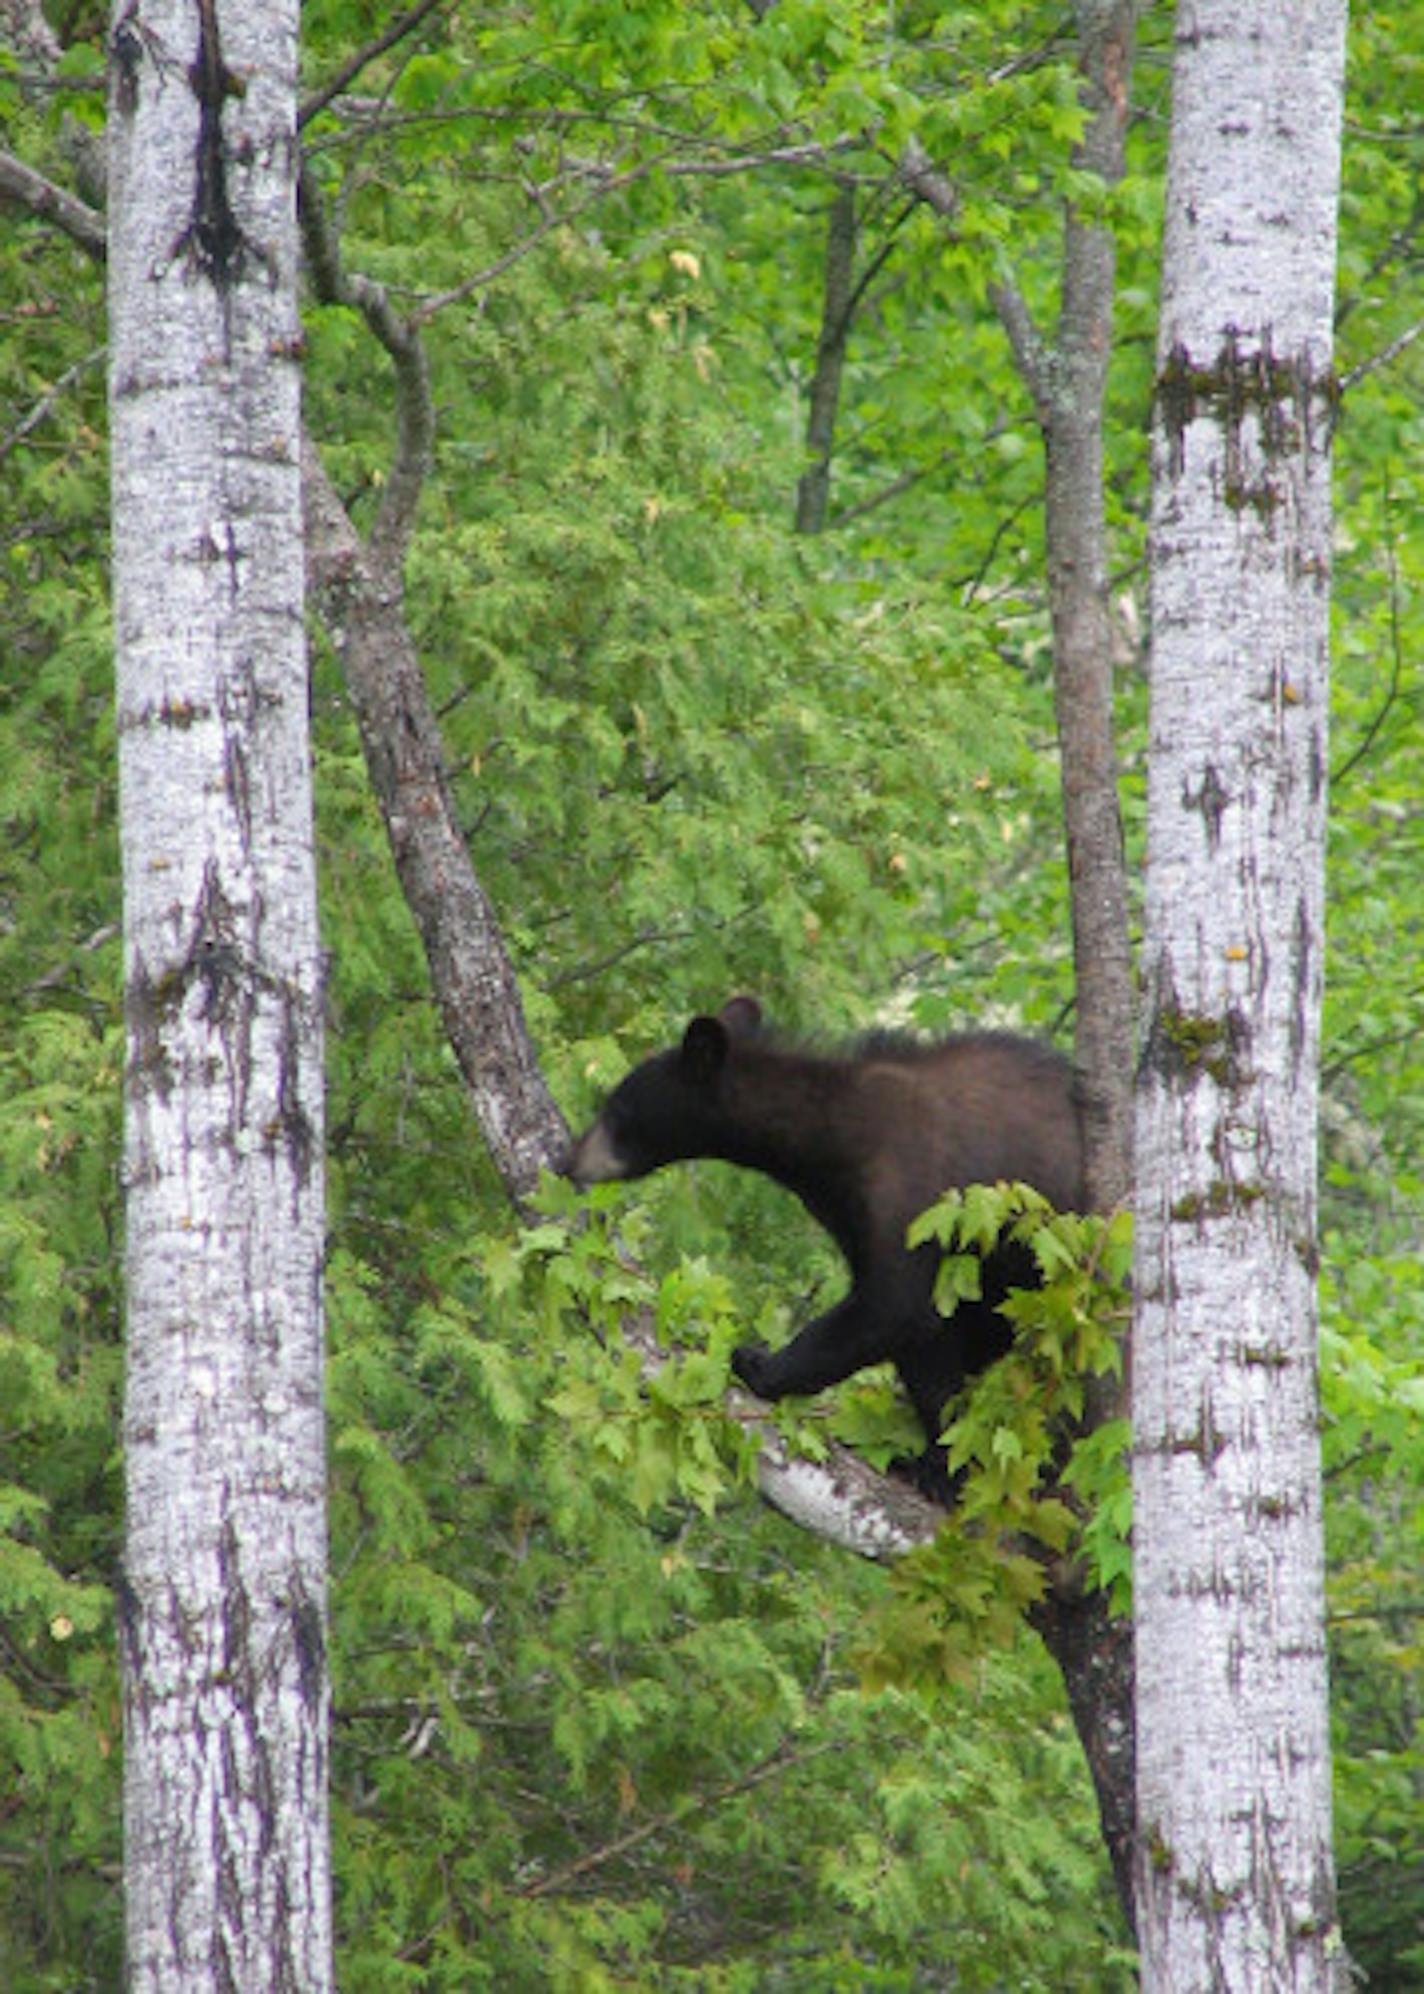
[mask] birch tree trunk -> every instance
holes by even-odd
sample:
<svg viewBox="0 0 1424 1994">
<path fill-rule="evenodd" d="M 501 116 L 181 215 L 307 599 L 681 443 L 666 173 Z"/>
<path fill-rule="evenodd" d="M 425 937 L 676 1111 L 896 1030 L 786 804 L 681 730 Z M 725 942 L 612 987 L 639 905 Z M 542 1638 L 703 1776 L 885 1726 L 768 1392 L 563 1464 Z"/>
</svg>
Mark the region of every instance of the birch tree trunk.
<svg viewBox="0 0 1424 1994">
<path fill-rule="evenodd" d="M 295 180 L 296 0 L 116 0 L 111 25 L 111 379 L 113 539 L 128 1038 L 126 1116 L 128 1363 L 125 1409 L 127 1536 L 120 1613 L 125 1702 L 125 1807 L 129 1985 L 135 1989 L 320 1989 L 331 1984 L 326 1804 L 325 1495 L 320 1286 L 323 1238 L 321 1016 L 303 622 Z"/>
<path fill-rule="evenodd" d="M 1315 1186 L 1328 656 L 1329 454 L 1335 403 L 1331 334 L 1345 15 L 1343 0 L 1185 0 L 1178 13 L 1154 452 L 1151 724 L 1145 965 L 1148 1007 L 1137 1120 L 1138 1242 L 1134 1360 L 1138 1742 L 1138 1924 L 1146 1990 L 1329 1988 L 1340 1965 L 1332 1870 L 1316 1367 Z"/>
</svg>

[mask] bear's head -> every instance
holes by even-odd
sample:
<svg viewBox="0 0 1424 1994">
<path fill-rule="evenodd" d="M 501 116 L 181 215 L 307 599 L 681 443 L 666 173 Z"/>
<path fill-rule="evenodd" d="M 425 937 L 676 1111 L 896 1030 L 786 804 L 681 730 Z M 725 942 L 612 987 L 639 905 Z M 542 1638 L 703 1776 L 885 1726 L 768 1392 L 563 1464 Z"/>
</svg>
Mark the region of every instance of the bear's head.
<svg viewBox="0 0 1424 1994">
<path fill-rule="evenodd" d="M 761 1026 L 761 1009 L 754 999 L 741 995 L 729 1001 L 716 1016 L 702 1015 L 691 1020 L 679 1045 L 649 1058 L 633 1069 L 615 1089 L 594 1122 L 561 1162 L 560 1173 L 582 1187 L 601 1182 L 638 1178 L 675 1161 L 716 1153 L 719 1102 L 727 1063 L 736 1041 L 755 1037 Z"/>
</svg>

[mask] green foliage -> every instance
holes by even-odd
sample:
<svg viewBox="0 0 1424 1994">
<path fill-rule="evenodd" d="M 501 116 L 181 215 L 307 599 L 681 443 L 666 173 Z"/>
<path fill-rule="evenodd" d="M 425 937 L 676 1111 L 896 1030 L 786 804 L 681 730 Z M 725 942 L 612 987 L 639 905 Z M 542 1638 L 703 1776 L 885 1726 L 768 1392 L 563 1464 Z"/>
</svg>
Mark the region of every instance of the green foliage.
<svg viewBox="0 0 1424 1994">
<path fill-rule="evenodd" d="M 14 1990 L 113 1985 L 120 1977 L 118 1756 L 121 1730 L 111 1592 L 118 1552 L 119 1198 L 116 1169 L 121 1061 L 114 746 L 107 677 L 101 297 L 78 252 L 7 214 L 0 288 L 0 754 L 0 1278 L 0 1982 Z M 0 109 L 9 142 L 44 160 L 59 123 L 0 74 Z"/>
<path fill-rule="evenodd" d="M 1347 1943 L 1374 1988 L 1407 1990 L 1424 1971 L 1424 1656 L 1417 1579 L 1424 1539 L 1424 1436 L 1418 1380 L 1424 1372 L 1424 1317 L 1418 1271 L 1424 1227 L 1424 1030 L 1417 948 L 1424 839 L 1419 800 L 1424 779 L 1424 688 L 1416 665 L 1424 640 L 1420 457 L 1424 442 L 1424 360 L 1412 333 L 1418 322 L 1417 189 L 1424 143 L 1399 94 L 1419 85 L 1418 10 L 1391 6 L 1352 20 L 1342 212 L 1338 361 L 1346 386 L 1338 441 L 1332 761 L 1323 1115 L 1322 1364 L 1332 1685 L 1336 1751 L 1336 1840 Z"/>
<path fill-rule="evenodd" d="M 331 1266 L 337 1789 L 342 1857 L 343 1984 L 446 1986 L 912 1988 L 927 1959 L 953 1960 L 965 1986 L 1128 1987 L 1077 1746 L 1044 1660 L 1017 1640 L 978 1681 L 940 1689 L 934 1709 L 900 1687 L 858 1688 L 852 1656 L 887 1587 L 879 1570 L 851 1567 L 744 1499 L 749 1444 L 722 1408 L 728 1342 L 747 1322 L 726 1277 L 674 1255 L 663 1272 L 648 1213 L 616 1188 L 594 1193 L 584 1218 L 563 1186 L 548 1187 L 545 1219 L 517 1234 L 492 1225 L 474 1251 L 451 1228 L 422 1255 L 440 1300 L 414 1297 L 393 1322 L 372 1305 L 379 1284 L 346 1253 Z M 673 1364 L 648 1395 L 615 1327 L 632 1307 Z"/>
<path fill-rule="evenodd" d="M 1424 1900 L 1424 1852 L 1420 1800 L 1424 1787 L 1424 1715 L 1418 1688 L 1424 1679 L 1424 1638 L 1416 1580 L 1424 1544 L 1424 1300 L 1419 1289 L 1417 1244 L 1351 1260 L 1338 1237 L 1327 1241 L 1331 1271 L 1324 1286 L 1322 1398 L 1327 1489 L 1327 1549 L 1336 1768 L 1336 1834 L 1342 1898 L 1353 1956 L 1386 1988 L 1407 1988 L 1424 1967 L 1424 1936 L 1417 1909 Z"/>
<path fill-rule="evenodd" d="M 0 1979 L 16 1989 L 38 1986 L 32 1971 L 54 1929 L 87 1931 L 95 1985 L 118 1978 L 118 1906 L 103 1867 L 117 1860 L 118 1812 L 114 1779 L 120 1731 L 111 1588 L 116 1565 L 118 1479 L 113 1451 L 119 1378 L 117 1269 L 115 1265 L 118 1032 L 99 1010 L 107 976 L 83 973 L 90 1017 L 58 1010 L 52 990 L 10 1008 L 7 1040 L 0 1054 L 0 1407 L 0 1786 L 8 1797 L 0 1812 Z"/>
<path fill-rule="evenodd" d="M 875 1633 L 864 1664 L 871 1679 L 932 1685 L 947 1676 L 963 1680 L 988 1653 L 1007 1644 L 1025 1609 L 1043 1595 L 1045 1559 L 1083 1559 L 1089 1584 L 1111 1588 L 1117 1610 L 1126 1611 L 1130 1600 L 1130 1495 L 1126 1421 L 1109 1421 L 1087 1436 L 1077 1435 L 1091 1379 L 1119 1375 L 1131 1256 L 1131 1218 L 1123 1212 L 1108 1220 L 1057 1213 L 1027 1185 L 997 1185 L 950 1192 L 910 1227 L 910 1245 L 936 1240 L 946 1249 L 937 1301 L 948 1316 L 959 1299 L 978 1297 L 981 1256 L 1000 1243 L 1027 1248 L 1042 1273 L 1042 1286 L 1014 1291 L 1002 1307 L 1015 1326 L 1015 1345 L 1004 1359 L 971 1383 L 947 1422 L 944 1438 L 951 1475 L 961 1478 L 956 1503 L 933 1543 L 900 1561 L 894 1573 L 892 1604 Z"/>
</svg>

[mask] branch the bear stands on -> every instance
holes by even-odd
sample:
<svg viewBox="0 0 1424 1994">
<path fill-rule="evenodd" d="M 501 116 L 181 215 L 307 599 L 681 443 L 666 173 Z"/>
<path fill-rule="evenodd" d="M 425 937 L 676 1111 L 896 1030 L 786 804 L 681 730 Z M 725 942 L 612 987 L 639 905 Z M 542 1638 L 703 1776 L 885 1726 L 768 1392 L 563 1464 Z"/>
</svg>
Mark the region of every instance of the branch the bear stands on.
<svg viewBox="0 0 1424 1994">
<path fill-rule="evenodd" d="M 714 1157 L 760 1171 L 794 1193 L 837 1242 L 851 1271 L 850 1293 L 774 1352 L 762 1344 L 742 1344 L 732 1356 L 737 1377 L 763 1399 L 814 1393 L 881 1361 L 893 1361 L 927 1435 L 919 1476 L 927 1493 L 947 1490 L 940 1439 L 945 1406 L 964 1383 L 1007 1351 L 1012 1331 L 998 1307 L 1011 1288 L 1035 1285 L 1039 1271 L 1026 1248 L 1008 1242 L 985 1257 L 980 1298 L 962 1300 L 948 1322 L 935 1305 L 938 1245 L 907 1246 L 909 1225 L 947 1190 L 1006 1180 L 1029 1184 L 1062 1211 L 1084 1208 L 1082 1102 L 1070 1064 L 1048 1046 L 1001 1032 L 958 1035 L 926 1044 L 874 1034 L 841 1056 L 816 1055 L 765 1032 L 756 1000 L 740 995 L 714 1016 L 694 1017 L 679 1045 L 650 1057 L 627 1075 L 562 1163 L 562 1173 L 580 1185 L 640 1177 L 676 1161 Z"/>
</svg>

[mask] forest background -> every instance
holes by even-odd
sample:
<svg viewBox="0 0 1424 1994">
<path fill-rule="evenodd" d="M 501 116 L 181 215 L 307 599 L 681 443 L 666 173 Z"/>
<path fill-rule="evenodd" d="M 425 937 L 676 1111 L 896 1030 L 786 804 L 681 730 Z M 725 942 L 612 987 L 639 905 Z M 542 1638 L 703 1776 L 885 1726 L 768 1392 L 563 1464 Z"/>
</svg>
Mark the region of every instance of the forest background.
<svg viewBox="0 0 1424 1994">
<path fill-rule="evenodd" d="M 1065 200 L 1110 219 L 1119 242 L 1108 479 L 1124 805 L 1136 856 L 1143 789 L 1147 441 L 1170 10 L 1148 9 L 1126 175 L 1111 195 L 1069 164 L 1083 125 L 1068 21 L 1038 6 L 886 12 L 851 6 L 421 9 L 418 29 L 342 82 L 344 63 L 390 24 L 384 9 L 328 4 L 304 10 L 305 140 L 346 263 L 420 317 L 439 415 L 433 468 L 407 570 L 407 612 L 439 710 L 450 770 L 547 1071 L 576 1122 L 631 1059 L 694 1012 L 752 988 L 781 1022 L 820 1035 L 989 1021 L 1066 1037 L 1072 1001 L 1041 541 L 1042 451 L 992 296 L 1010 277 L 1041 325 L 1052 319 Z M 318 648 L 314 688 L 323 927 L 328 953 L 334 1823 L 340 1980 L 346 1986 L 1022 1987 L 1104 1989 L 1132 1983 L 1088 1785 L 1055 1672 L 1028 1637 L 944 1645 L 955 1665 L 935 1692 L 896 1680 L 892 1581 L 761 1512 L 719 1404 L 731 1342 L 803 1316 L 837 1270 L 782 1199 L 709 1166 L 615 1197 L 638 1268 L 548 1221 L 521 1230 L 470 1125 L 334 661 Z M 119 1559 L 119 1073 L 123 1061 L 107 570 L 102 273 L 61 224 L 6 217 L 0 262 L 0 1978 L 18 1989 L 119 1984 L 119 1732 L 111 1586 Z M 1338 440 L 1330 956 L 1326 1035 L 1323 1313 L 1339 1855 L 1347 1940 L 1375 1986 L 1406 1988 L 1421 1974 L 1421 7 L 1371 9 L 1352 25 L 1337 361 L 1345 385 Z M 51 180 L 99 204 L 104 18 L 55 8 L 52 49 L 15 48 L 0 73 L 5 145 Z M 307 418 L 338 491 L 368 521 L 391 459 L 396 411 L 386 361 L 348 305 L 309 305 Z M 711 1353 L 644 1406 L 632 1366 L 590 1334 L 599 1312 L 647 1298 L 665 1336 Z M 834 316 L 849 326 L 826 479 L 806 446 L 829 257 L 850 218 L 850 286 Z M 904 1433 L 886 1392 L 844 1391 L 821 1417 L 882 1460 Z M 906 186 L 908 147 L 953 167 L 950 222 Z"/>
</svg>

